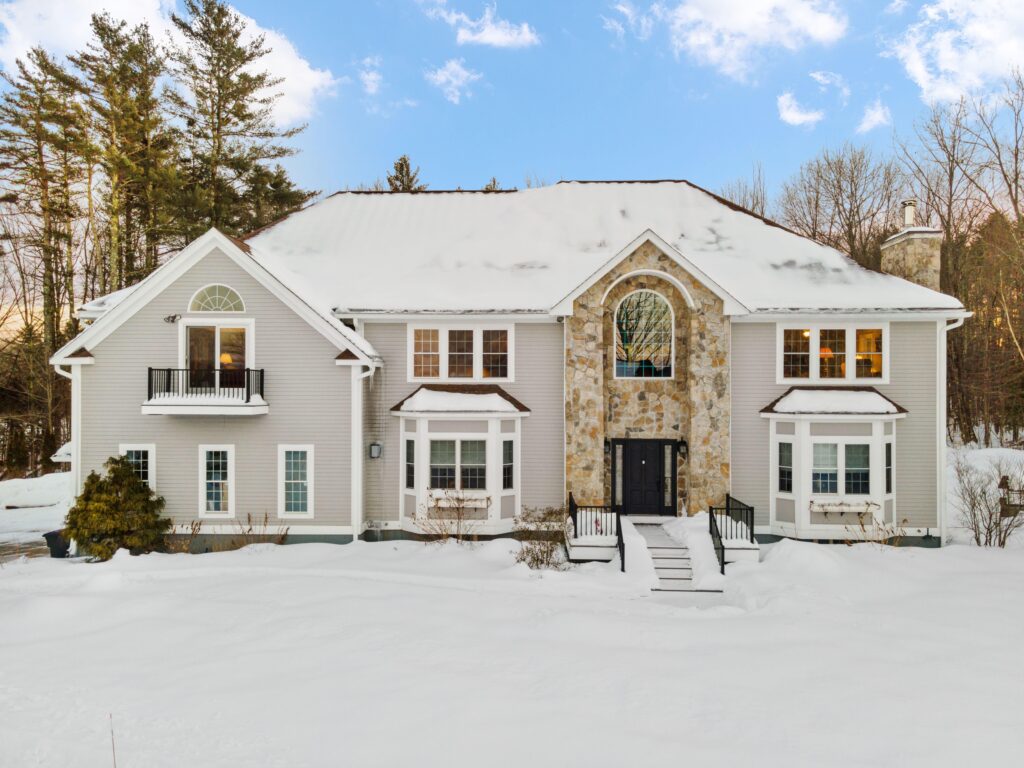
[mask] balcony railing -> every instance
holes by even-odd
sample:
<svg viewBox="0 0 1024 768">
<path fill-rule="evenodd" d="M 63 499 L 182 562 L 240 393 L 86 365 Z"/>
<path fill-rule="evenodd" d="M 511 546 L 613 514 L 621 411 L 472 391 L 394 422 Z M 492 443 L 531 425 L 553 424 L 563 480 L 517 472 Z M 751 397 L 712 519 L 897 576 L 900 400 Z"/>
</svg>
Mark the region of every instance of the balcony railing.
<svg viewBox="0 0 1024 768">
<path fill-rule="evenodd" d="M 147 402 L 174 401 L 190 402 L 214 400 L 218 402 L 229 401 L 250 404 L 256 396 L 262 400 L 264 395 L 264 369 L 192 369 L 148 368 L 148 393 Z"/>
</svg>

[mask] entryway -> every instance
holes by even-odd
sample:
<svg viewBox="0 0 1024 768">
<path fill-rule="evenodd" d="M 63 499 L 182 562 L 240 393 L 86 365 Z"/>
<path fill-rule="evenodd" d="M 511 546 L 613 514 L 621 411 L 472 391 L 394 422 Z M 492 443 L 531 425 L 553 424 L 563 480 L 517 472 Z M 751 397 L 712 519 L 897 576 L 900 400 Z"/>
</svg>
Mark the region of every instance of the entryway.
<svg viewBox="0 0 1024 768">
<path fill-rule="evenodd" d="M 676 515 L 678 440 L 640 439 L 612 440 L 612 475 L 614 495 L 614 507 L 630 515 Z"/>
</svg>

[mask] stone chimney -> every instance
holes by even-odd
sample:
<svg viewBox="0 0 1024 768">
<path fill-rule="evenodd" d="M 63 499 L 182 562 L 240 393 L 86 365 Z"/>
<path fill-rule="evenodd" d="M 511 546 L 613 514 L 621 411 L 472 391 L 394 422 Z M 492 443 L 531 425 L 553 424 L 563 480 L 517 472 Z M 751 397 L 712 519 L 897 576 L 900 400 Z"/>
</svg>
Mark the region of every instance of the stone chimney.
<svg viewBox="0 0 1024 768">
<path fill-rule="evenodd" d="M 926 226 L 917 226 L 916 217 L 917 200 L 912 199 L 902 201 L 903 213 L 903 229 L 883 242 L 881 246 L 881 267 L 882 271 L 905 279 L 936 291 L 940 291 L 940 275 L 942 231 Z"/>
</svg>

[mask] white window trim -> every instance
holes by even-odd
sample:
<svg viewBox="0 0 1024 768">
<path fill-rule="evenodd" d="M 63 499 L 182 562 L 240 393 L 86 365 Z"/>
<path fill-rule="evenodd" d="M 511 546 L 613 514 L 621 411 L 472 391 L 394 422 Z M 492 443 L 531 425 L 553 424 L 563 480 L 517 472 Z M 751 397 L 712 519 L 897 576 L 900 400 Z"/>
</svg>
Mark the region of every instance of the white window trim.
<svg viewBox="0 0 1024 768">
<path fill-rule="evenodd" d="M 204 285 L 195 291 L 190 298 L 186 306 L 187 312 L 199 314 L 225 314 L 246 313 L 246 305 L 244 300 L 239 292 L 231 286 L 224 283 L 215 282 Z M 218 286 L 227 288 L 236 294 L 242 304 L 242 310 L 193 310 L 192 306 L 197 296 L 203 291 L 209 288 Z"/>
<path fill-rule="evenodd" d="M 771 459 L 773 472 L 772 477 L 772 492 L 774 496 L 781 498 L 795 500 L 797 486 L 799 479 L 796 468 L 798 446 L 795 435 L 787 434 L 783 435 L 776 435 L 773 445 L 773 452 Z M 790 479 L 791 491 L 785 492 L 779 490 L 779 475 L 781 466 L 779 461 L 780 453 L 779 446 L 782 442 L 791 445 L 790 466 Z"/>
<path fill-rule="evenodd" d="M 877 467 L 872 457 L 872 446 L 878 443 L 872 435 L 860 436 L 815 436 L 809 440 L 810 472 L 807 493 L 812 503 L 820 497 L 830 501 L 851 502 L 872 501 L 879 495 L 878 488 L 884 489 L 884 467 Z M 813 474 L 815 470 L 813 460 L 814 446 L 821 444 L 837 445 L 837 492 L 832 494 L 813 491 Z M 869 493 L 853 494 L 847 492 L 845 475 L 846 465 L 846 445 L 867 445 L 869 450 Z"/>
<path fill-rule="evenodd" d="M 315 453 L 313 444 L 278 444 L 278 458 L 277 469 L 278 473 L 277 490 L 277 507 L 279 519 L 314 519 L 315 511 Z M 307 511 L 298 513 L 285 511 L 285 455 L 287 451 L 305 451 L 307 455 L 306 463 L 307 469 Z"/>
<path fill-rule="evenodd" d="M 619 300 L 614 309 L 612 316 L 612 367 L 613 379 L 617 380 L 638 381 L 671 381 L 675 379 L 676 334 L 676 318 L 674 308 L 668 298 L 661 292 L 648 288 L 639 288 L 628 293 Z M 671 342 L 671 350 L 670 354 L 671 368 L 670 376 L 653 378 L 654 377 L 619 376 L 617 372 L 616 342 L 617 326 L 617 316 L 622 303 L 625 299 L 634 294 L 643 292 L 657 295 L 668 305 L 672 323 L 670 338 Z"/>
<path fill-rule="evenodd" d="M 216 327 L 215 340 L 215 357 L 216 369 L 220 370 L 220 328 L 245 328 L 245 341 L 246 368 L 252 369 L 256 368 L 255 349 L 255 319 L 232 316 L 225 313 L 212 313 L 206 314 L 198 313 L 194 316 L 182 318 L 178 323 L 178 369 L 184 369 L 188 367 L 187 359 L 188 341 L 187 328 L 195 326 Z"/>
<path fill-rule="evenodd" d="M 148 478 L 147 482 L 151 490 L 156 491 L 156 444 L 147 444 L 129 443 L 127 444 L 119 444 L 118 452 L 120 456 L 125 456 L 129 450 L 143 450 L 148 451 Z"/>
<path fill-rule="evenodd" d="M 198 487 L 198 517 L 204 519 L 234 519 L 235 515 L 237 490 L 235 479 L 235 446 L 231 444 L 200 444 L 198 448 L 198 476 L 199 480 Z M 206 511 L 206 496 L 205 492 L 206 476 L 206 452 L 224 450 L 228 455 L 228 477 L 229 495 L 228 511 L 224 513 L 212 513 Z"/>
<path fill-rule="evenodd" d="M 407 324 L 407 381 L 411 383 L 514 383 L 515 369 L 515 324 L 471 323 L 456 323 L 426 324 Z M 449 330 L 473 330 L 473 377 L 448 377 L 448 334 Z M 508 376 L 503 378 L 483 377 L 483 334 L 484 330 L 506 331 L 508 340 Z M 416 330 L 437 330 L 439 347 L 439 377 L 416 377 L 414 365 L 415 352 L 414 335 Z"/>
<path fill-rule="evenodd" d="M 776 324 L 776 383 L 792 385 L 852 385 L 865 386 L 889 384 L 891 364 L 890 351 L 890 323 L 886 321 L 872 321 L 868 320 L 855 322 L 844 321 L 834 322 L 820 320 L 813 322 L 789 322 Z M 846 331 L 846 378 L 820 378 L 819 335 L 822 329 L 841 329 Z M 784 345 L 784 330 L 810 330 L 810 376 L 806 378 L 786 378 L 783 373 Z M 881 329 L 883 334 L 882 357 L 882 377 L 856 377 L 856 331 L 858 330 Z"/>
<path fill-rule="evenodd" d="M 444 433 L 429 433 L 427 440 L 427 450 L 428 462 L 426 467 L 427 473 L 427 489 L 436 496 L 442 496 L 447 492 L 457 492 L 467 498 L 476 498 L 488 495 L 492 474 L 487 457 L 489 453 L 489 446 L 488 433 L 480 432 L 478 433 L 450 434 Z M 432 442 L 456 442 L 455 461 L 455 488 L 447 489 L 430 487 L 430 475 L 432 464 L 429 460 L 430 452 L 430 446 Z M 483 442 L 485 446 L 485 487 L 481 489 L 461 489 L 462 449 L 462 443 L 468 441 Z"/>
</svg>

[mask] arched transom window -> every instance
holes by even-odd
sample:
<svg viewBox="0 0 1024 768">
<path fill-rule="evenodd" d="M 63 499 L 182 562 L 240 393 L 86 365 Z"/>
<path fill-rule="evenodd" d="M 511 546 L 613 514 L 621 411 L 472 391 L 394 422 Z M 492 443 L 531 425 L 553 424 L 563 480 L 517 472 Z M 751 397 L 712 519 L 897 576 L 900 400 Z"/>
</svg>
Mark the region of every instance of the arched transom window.
<svg viewBox="0 0 1024 768">
<path fill-rule="evenodd" d="M 673 315 L 670 305 L 664 297 L 650 290 L 639 290 L 629 294 L 620 302 L 615 315 L 615 377 L 620 378 L 671 378 L 673 374 Z"/>
<path fill-rule="evenodd" d="M 196 312 L 243 312 L 245 309 L 243 301 L 237 292 L 228 286 L 217 284 L 213 284 L 200 289 L 194 296 L 190 304 L 189 311 Z"/>
</svg>

